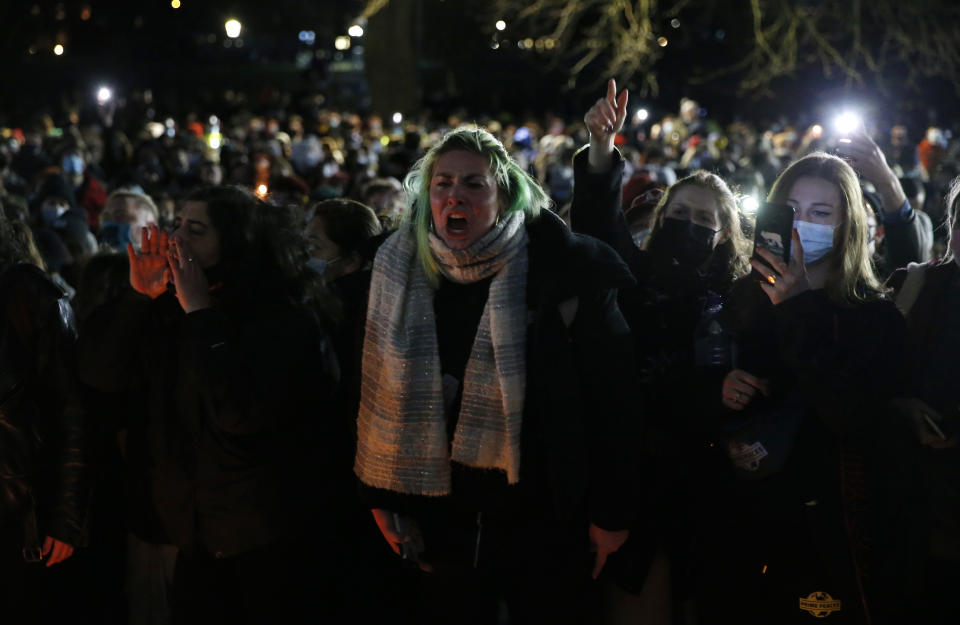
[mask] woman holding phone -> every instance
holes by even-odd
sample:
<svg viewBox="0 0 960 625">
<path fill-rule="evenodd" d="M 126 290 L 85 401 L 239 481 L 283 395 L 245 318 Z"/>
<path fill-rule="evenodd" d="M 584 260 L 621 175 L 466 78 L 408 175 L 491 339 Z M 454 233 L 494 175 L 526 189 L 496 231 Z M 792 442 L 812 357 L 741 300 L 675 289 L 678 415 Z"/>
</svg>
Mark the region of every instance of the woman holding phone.
<svg viewBox="0 0 960 625">
<path fill-rule="evenodd" d="M 708 446 L 709 435 L 723 410 L 716 398 L 725 374 L 732 366 L 733 350 L 729 335 L 722 328 L 721 311 L 732 283 L 749 271 L 747 259 L 749 244 L 742 234 L 736 200 L 726 183 L 714 174 L 699 170 L 670 186 L 656 207 L 651 232 L 642 251 L 634 243 L 620 204 L 624 162 L 613 143 L 626 118 L 627 91 L 617 94 L 614 80 L 609 81 L 606 96 L 596 101 L 583 118 L 590 133 L 590 146 L 575 156 L 575 189 L 572 212 L 572 229 L 597 237 L 614 247 L 629 266 L 638 285 L 620 291 L 618 301 L 631 328 L 640 374 L 630 418 L 646 422 L 642 448 L 645 461 L 652 467 L 652 479 L 637 485 L 631 496 L 638 518 L 626 547 L 612 558 L 606 589 L 608 615 L 611 619 L 640 620 L 646 623 L 671 623 L 674 606 L 690 594 L 685 572 L 689 558 L 689 537 L 696 506 L 699 474 L 711 472 L 710 466 L 724 462 Z M 642 509 L 642 501 L 658 501 L 656 509 Z"/>
<path fill-rule="evenodd" d="M 874 539 L 869 555 L 865 547 L 884 511 L 878 506 L 867 516 L 863 504 L 883 494 L 882 460 L 876 456 L 893 422 L 884 406 L 904 382 L 897 371 L 904 354 L 904 324 L 892 301 L 886 298 L 870 264 L 866 208 L 855 171 L 839 157 L 817 152 L 798 160 L 781 173 L 770 191 L 768 202 L 793 208 L 792 254 L 788 262 L 759 246 L 750 262 L 757 275 L 736 284 L 728 313 L 739 350 L 737 366 L 724 379 L 722 399 L 735 426 L 717 441 L 730 458 L 729 472 L 711 475 L 713 498 L 707 502 L 716 515 L 699 531 L 698 594 L 702 623 L 728 622 L 733 615 L 729 592 L 752 597 L 747 607 L 738 601 L 735 618 L 742 623 L 790 623 L 833 614 L 844 622 L 869 621 L 873 599 L 884 595 L 885 608 L 873 610 L 875 617 L 890 613 L 894 584 L 882 559 L 886 546 Z"/>
</svg>

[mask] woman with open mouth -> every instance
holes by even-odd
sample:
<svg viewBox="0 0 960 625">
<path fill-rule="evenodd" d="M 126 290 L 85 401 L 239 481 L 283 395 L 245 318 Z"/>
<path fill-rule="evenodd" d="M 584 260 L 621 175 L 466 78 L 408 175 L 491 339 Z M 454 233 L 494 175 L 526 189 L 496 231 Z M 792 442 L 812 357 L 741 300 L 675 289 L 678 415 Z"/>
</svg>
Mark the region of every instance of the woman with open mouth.
<svg viewBox="0 0 960 625">
<path fill-rule="evenodd" d="M 393 551 L 418 565 L 417 582 L 421 623 L 495 623 L 504 604 L 512 623 L 583 623 L 591 581 L 627 537 L 628 515 L 620 506 L 632 477 L 620 416 L 627 414 L 628 390 L 633 373 L 629 332 L 616 304 L 616 290 L 633 283 L 627 268 L 609 246 L 572 232 L 547 208 L 548 196 L 508 155 L 500 142 L 483 129 L 458 129 L 447 134 L 413 169 L 405 181 L 413 205 L 410 219 L 380 247 L 374 264 L 363 353 L 363 375 L 355 470 L 378 525 Z"/>
</svg>

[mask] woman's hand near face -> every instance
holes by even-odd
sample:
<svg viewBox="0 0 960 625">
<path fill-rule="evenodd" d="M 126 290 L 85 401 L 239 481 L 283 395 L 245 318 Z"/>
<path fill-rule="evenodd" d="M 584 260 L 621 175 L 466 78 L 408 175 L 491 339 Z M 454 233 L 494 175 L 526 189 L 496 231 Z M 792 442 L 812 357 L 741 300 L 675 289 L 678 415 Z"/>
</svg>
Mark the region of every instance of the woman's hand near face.
<svg viewBox="0 0 960 625">
<path fill-rule="evenodd" d="M 193 257 L 193 253 L 188 243 L 175 235 L 169 259 L 169 266 L 175 288 L 176 296 L 186 314 L 212 306 L 209 292 L 209 283 L 202 269 Z"/>
<path fill-rule="evenodd" d="M 589 109 L 584 118 L 584 122 L 590 134 L 590 144 L 588 156 L 591 171 L 600 172 L 609 169 L 616 134 L 622 129 L 625 121 L 628 93 L 626 89 L 617 96 L 615 80 L 611 78 L 608 82 L 606 97 L 600 99 Z"/>
<path fill-rule="evenodd" d="M 127 250 L 130 267 L 130 284 L 138 292 L 155 299 L 165 292 L 170 278 L 168 259 L 168 236 L 166 232 L 161 232 L 156 225 L 151 225 L 142 229 L 141 240 L 141 250 L 138 254 L 131 244 L 127 242 Z"/>
<path fill-rule="evenodd" d="M 773 268 L 768 267 L 754 258 L 749 259 L 751 266 L 765 277 L 766 282 L 761 282 L 760 286 L 768 296 L 773 304 L 777 305 L 801 293 L 810 289 L 805 266 L 803 248 L 798 232 L 795 227 L 792 232 L 792 239 L 793 253 L 789 264 L 784 263 L 782 259 L 766 249 L 758 248 L 757 253 L 765 259 Z"/>
<path fill-rule="evenodd" d="M 723 382 L 722 399 L 723 405 L 730 409 L 739 411 L 744 409 L 752 400 L 758 392 L 765 396 L 769 396 L 769 381 L 761 379 L 743 370 L 736 369 L 728 373 Z"/>
</svg>

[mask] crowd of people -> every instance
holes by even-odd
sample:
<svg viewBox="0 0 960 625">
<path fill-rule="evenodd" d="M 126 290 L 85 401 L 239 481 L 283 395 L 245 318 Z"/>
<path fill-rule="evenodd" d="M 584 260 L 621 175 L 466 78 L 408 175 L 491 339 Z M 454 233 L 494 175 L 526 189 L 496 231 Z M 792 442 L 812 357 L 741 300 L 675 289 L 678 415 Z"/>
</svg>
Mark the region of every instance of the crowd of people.
<svg viewBox="0 0 960 625">
<path fill-rule="evenodd" d="M 864 127 L 717 125 L 690 99 L 658 122 L 638 114 L 613 82 L 580 121 L 401 121 L 324 110 L 309 100 L 255 115 L 244 109 L 165 120 L 152 109 L 99 107 L 93 115 L 41 116 L 4 131 L 0 151 L 0 381 L 0 596 L 9 622 L 186 623 L 404 622 L 417 623 L 799 623 L 815 617 L 842 623 L 957 622 L 951 591 L 960 581 L 960 395 L 951 363 L 958 346 L 949 306 L 960 294 L 960 146 L 945 129 L 929 128 L 918 141 L 901 125 L 881 134 Z M 753 245 L 757 214 L 779 206 L 794 216 L 783 256 Z"/>
</svg>

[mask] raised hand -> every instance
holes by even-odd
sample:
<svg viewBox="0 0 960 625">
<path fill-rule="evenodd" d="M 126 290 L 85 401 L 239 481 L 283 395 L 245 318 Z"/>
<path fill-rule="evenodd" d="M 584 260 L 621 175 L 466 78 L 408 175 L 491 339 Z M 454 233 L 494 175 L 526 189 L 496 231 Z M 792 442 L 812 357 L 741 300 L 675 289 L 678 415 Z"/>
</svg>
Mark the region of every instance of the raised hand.
<svg viewBox="0 0 960 625">
<path fill-rule="evenodd" d="M 130 284 L 137 291 L 152 298 L 156 298 L 165 292 L 170 278 L 168 262 L 168 252 L 169 242 L 167 233 L 159 231 L 158 227 L 154 224 L 142 229 L 141 236 L 141 251 L 137 253 L 131 244 L 126 244 L 130 267 Z"/>
<path fill-rule="evenodd" d="M 606 97 L 600 99 L 589 109 L 584 118 L 584 122 L 590 134 L 590 142 L 589 157 L 592 170 L 604 170 L 609 164 L 609 160 L 614 148 L 614 140 L 616 135 L 623 127 L 626 116 L 626 110 L 628 98 L 627 90 L 622 91 L 617 97 L 615 79 L 608 80 Z"/>
</svg>

